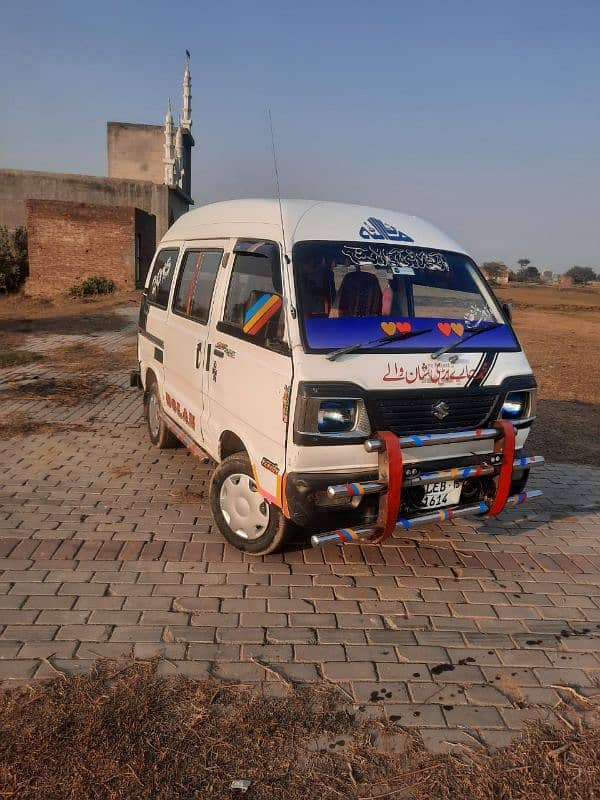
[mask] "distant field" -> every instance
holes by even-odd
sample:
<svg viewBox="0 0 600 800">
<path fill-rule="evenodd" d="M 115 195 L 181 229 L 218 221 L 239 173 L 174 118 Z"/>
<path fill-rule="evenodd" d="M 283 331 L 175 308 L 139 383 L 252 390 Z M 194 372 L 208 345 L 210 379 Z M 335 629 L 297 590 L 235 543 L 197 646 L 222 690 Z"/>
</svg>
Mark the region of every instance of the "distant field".
<svg viewBox="0 0 600 800">
<path fill-rule="evenodd" d="M 512 283 L 505 287 L 495 287 L 494 290 L 498 298 L 503 301 L 512 302 L 519 307 L 533 307 L 563 310 L 586 308 L 600 310 L 600 287 L 587 287 L 560 289 L 554 286 L 534 285 L 521 285 Z"/>
<path fill-rule="evenodd" d="M 555 287 L 511 286 L 496 291 L 498 298 L 514 303 L 513 320 L 517 332 L 538 381 L 538 417 L 527 445 L 528 449 L 546 456 L 549 461 L 582 463 L 600 465 L 600 290 L 596 288 L 561 290 Z"/>
</svg>

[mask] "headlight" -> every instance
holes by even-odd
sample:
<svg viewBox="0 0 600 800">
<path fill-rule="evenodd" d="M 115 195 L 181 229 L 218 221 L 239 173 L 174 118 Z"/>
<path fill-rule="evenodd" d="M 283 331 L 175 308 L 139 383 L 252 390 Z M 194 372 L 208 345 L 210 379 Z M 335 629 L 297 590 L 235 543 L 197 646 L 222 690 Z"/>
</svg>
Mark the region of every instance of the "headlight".
<svg viewBox="0 0 600 800">
<path fill-rule="evenodd" d="M 295 435 L 311 437 L 311 443 L 318 444 L 319 437 L 332 437 L 347 441 L 362 441 L 371 434 L 371 426 L 364 401 L 360 398 L 349 398 L 316 396 L 301 392 L 298 398 L 295 417 Z"/>
<path fill-rule="evenodd" d="M 502 419 L 515 420 L 534 415 L 534 391 L 515 391 L 507 394 L 502 406 Z"/>
<path fill-rule="evenodd" d="M 348 399 L 338 400 L 325 400 L 320 403 L 317 419 L 317 428 L 320 433 L 330 433 L 347 432 L 353 430 L 356 421 L 357 411 L 357 400 Z"/>
</svg>

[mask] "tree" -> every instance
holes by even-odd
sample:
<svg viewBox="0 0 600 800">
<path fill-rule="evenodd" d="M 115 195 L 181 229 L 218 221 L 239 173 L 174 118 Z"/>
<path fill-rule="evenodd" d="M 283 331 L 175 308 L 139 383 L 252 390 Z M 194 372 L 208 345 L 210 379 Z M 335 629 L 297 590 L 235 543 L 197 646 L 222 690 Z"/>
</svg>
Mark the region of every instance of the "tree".
<svg viewBox="0 0 600 800">
<path fill-rule="evenodd" d="M 25 228 L 17 228 L 11 235 L 6 226 L 0 226 L 0 290 L 6 293 L 16 291 L 28 275 L 28 265 L 27 234 Z"/>
<path fill-rule="evenodd" d="M 490 283 L 498 283 L 501 275 L 506 269 L 506 265 L 504 263 L 496 261 L 490 261 L 481 263 L 481 269 Z"/>
<path fill-rule="evenodd" d="M 516 273 L 511 269 L 509 269 L 508 274 L 508 280 L 509 282 L 513 282 L 516 281 Z"/>
<path fill-rule="evenodd" d="M 592 281 L 596 280 L 597 276 L 593 269 L 589 267 L 582 267 L 576 265 L 569 269 L 565 274 L 573 279 L 574 284 L 581 284 L 585 285 Z"/>
<path fill-rule="evenodd" d="M 521 268 L 521 270 L 523 270 L 528 267 L 531 263 L 531 260 L 530 260 L 526 258 L 522 258 L 517 261 Z"/>
<path fill-rule="evenodd" d="M 29 274 L 28 247 L 28 240 L 27 229 L 24 227 L 19 227 L 15 229 L 12 238 L 12 249 L 15 263 L 19 270 L 19 282 L 22 283 Z"/>
<path fill-rule="evenodd" d="M 536 267 L 532 266 L 524 266 L 517 272 L 515 277 L 517 281 L 522 282 L 540 282 L 540 275 L 539 271 Z M 524 261 L 528 261 L 525 258 Z"/>
</svg>

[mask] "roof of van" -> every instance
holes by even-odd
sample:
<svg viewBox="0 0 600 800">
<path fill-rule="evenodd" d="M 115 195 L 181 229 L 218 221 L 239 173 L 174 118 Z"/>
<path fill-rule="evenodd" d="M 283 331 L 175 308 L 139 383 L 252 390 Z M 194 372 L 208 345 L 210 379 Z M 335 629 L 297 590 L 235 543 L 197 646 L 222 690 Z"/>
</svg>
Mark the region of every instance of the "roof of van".
<svg viewBox="0 0 600 800">
<path fill-rule="evenodd" d="M 199 207 L 181 216 L 168 230 L 163 238 L 162 242 L 239 237 L 281 240 L 281 217 L 284 225 L 286 244 L 289 249 L 299 240 L 315 240 L 354 241 L 368 243 L 398 243 L 466 253 L 459 244 L 429 222 L 418 217 L 391 210 L 344 203 L 295 199 L 281 200 L 281 214 L 277 199 L 243 199 L 215 203 Z"/>
</svg>

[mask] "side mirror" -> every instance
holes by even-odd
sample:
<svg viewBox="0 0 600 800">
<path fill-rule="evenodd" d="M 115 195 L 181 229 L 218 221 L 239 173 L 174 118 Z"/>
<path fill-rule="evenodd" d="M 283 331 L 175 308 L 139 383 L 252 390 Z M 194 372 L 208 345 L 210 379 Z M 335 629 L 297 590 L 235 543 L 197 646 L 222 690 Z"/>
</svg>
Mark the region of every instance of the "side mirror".
<svg viewBox="0 0 600 800">
<path fill-rule="evenodd" d="M 277 321 L 282 307 L 282 296 L 276 293 L 266 292 L 258 290 L 252 290 L 245 306 L 242 328 L 243 332 L 248 335 L 261 340 L 265 339 L 269 321 Z"/>
<path fill-rule="evenodd" d="M 508 320 L 508 321 L 512 323 L 512 310 L 513 306 L 512 303 L 508 302 L 502 302 L 501 305 L 503 311 Z"/>
</svg>

